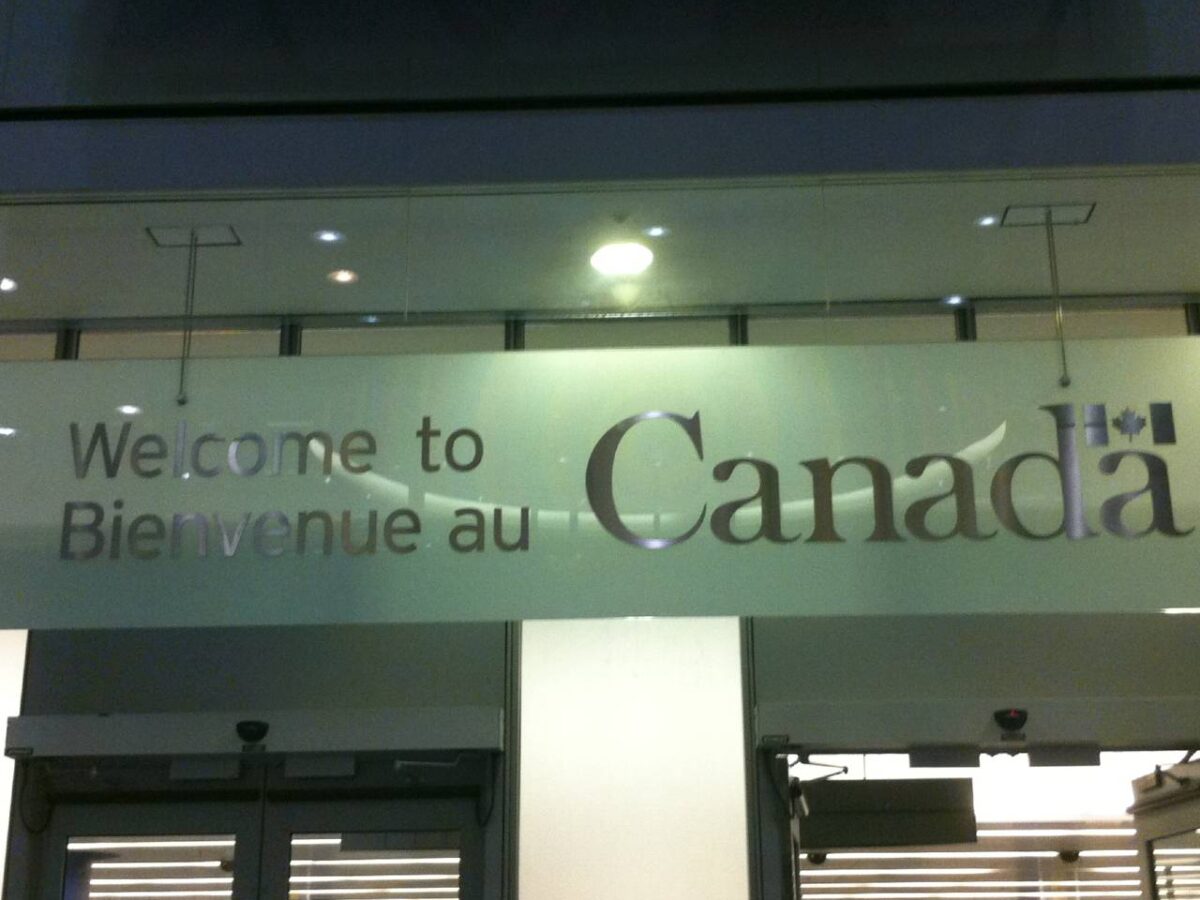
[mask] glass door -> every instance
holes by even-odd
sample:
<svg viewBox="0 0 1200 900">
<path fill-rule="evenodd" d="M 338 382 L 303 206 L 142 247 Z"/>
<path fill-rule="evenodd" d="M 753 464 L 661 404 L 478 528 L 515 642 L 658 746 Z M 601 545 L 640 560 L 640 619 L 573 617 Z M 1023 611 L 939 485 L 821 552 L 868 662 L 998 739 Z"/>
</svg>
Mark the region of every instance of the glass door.
<svg viewBox="0 0 1200 900">
<path fill-rule="evenodd" d="M 474 803 L 461 800 L 409 800 L 379 799 L 294 801 L 268 804 L 264 832 L 264 861 L 261 888 L 263 900 L 461 900 L 476 900 L 482 896 L 480 837 Z"/>
<path fill-rule="evenodd" d="M 31 776 L 17 804 L 21 845 L 10 852 L 9 896 L 32 900 L 400 900 L 487 900 L 499 896 L 499 878 L 485 876 L 485 865 L 497 869 L 498 841 L 484 839 L 494 808 L 490 777 L 496 766 L 492 757 L 460 753 L 401 758 L 390 754 L 373 757 L 300 758 L 263 755 L 229 767 L 230 777 L 180 782 L 165 774 L 167 763 L 76 762 L 47 765 L 44 791 Z"/>
<path fill-rule="evenodd" d="M 42 860 L 33 875 L 28 897 L 44 900 L 253 900 L 259 893 L 260 838 L 257 803 L 196 801 L 187 803 L 141 802 L 57 803 L 41 839 Z"/>
</svg>

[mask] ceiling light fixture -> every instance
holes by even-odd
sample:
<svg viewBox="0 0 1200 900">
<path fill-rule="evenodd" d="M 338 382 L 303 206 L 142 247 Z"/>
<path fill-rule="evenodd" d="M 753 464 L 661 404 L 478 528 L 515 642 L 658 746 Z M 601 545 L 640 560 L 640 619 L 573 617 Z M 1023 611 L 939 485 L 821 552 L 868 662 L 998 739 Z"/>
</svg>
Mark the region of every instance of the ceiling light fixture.
<svg viewBox="0 0 1200 900">
<path fill-rule="evenodd" d="M 17 433 L 15 428 L 4 426 L 0 428 L 0 437 L 9 437 L 13 436 Z"/>
<path fill-rule="evenodd" d="M 662 226 L 653 226 L 645 229 L 644 233 L 648 236 L 654 238 L 664 237 L 670 233 L 666 227 Z"/>
<path fill-rule="evenodd" d="M 312 237 L 316 242 L 330 244 L 343 242 L 345 238 L 344 234 L 338 231 L 329 229 L 322 229 L 313 233 Z"/>
<path fill-rule="evenodd" d="M 619 242 L 603 245 L 591 256 L 590 263 L 595 270 L 604 276 L 631 276 L 641 274 L 651 265 L 654 259 L 654 253 L 643 244 L 636 242 Z"/>
<path fill-rule="evenodd" d="M 139 406 L 128 404 L 117 407 L 117 411 L 123 415 L 127 415 L 131 416 L 140 414 L 142 410 Z"/>
<path fill-rule="evenodd" d="M 964 297 L 961 295 L 956 294 L 948 296 L 943 299 L 943 303 L 951 307 L 961 306 L 964 302 Z"/>
<path fill-rule="evenodd" d="M 990 214 L 979 217 L 975 220 L 975 224 L 980 227 L 993 227 L 999 224 L 999 217 L 995 215 Z"/>
<path fill-rule="evenodd" d="M 2 277 L 0 280 L 0 292 L 4 292 L 6 293 L 13 292 L 18 288 L 18 283 L 13 279 L 9 277 Z"/>
<path fill-rule="evenodd" d="M 332 282 L 338 284 L 351 284 L 357 282 L 359 277 L 357 273 L 351 270 L 345 269 L 339 269 L 328 273 L 327 278 Z"/>
</svg>

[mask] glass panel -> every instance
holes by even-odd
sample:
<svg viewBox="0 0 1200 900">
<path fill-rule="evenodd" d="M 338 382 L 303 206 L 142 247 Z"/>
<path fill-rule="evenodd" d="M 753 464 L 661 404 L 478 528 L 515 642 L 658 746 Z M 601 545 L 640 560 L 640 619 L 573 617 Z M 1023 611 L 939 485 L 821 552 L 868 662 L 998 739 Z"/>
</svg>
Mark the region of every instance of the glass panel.
<svg viewBox="0 0 1200 900">
<path fill-rule="evenodd" d="M 288 896 L 294 900 L 364 900 L 453 900 L 459 896 L 461 855 L 459 835 L 455 832 L 375 832 L 332 834 L 299 834 L 292 837 Z"/>
<path fill-rule="evenodd" d="M 948 313 L 943 315 L 875 316 L 822 316 L 751 318 L 749 322 L 749 344 L 759 346 L 788 345 L 835 345 L 897 343 L 953 342 L 956 338 L 954 317 Z"/>
<path fill-rule="evenodd" d="M 94 331 L 81 334 L 79 359 L 145 359 L 178 358 L 181 352 L 182 331 Z M 278 355 L 280 343 L 279 332 L 272 330 L 256 331 L 195 331 L 192 338 L 191 355 L 197 358 L 265 357 Z"/>
<path fill-rule="evenodd" d="M 1161 337 L 1187 335 L 1186 320 L 1182 308 L 1150 308 L 1152 309 L 1095 310 L 1068 309 L 1064 311 L 1064 329 L 1067 339 Z M 1056 340 L 1055 316 L 1051 309 L 1023 310 L 1000 304 L 978 304 L 976 321 L 978 341 L 1028 340 Z M 1050 306 L 1047 300 L 1042 306 Z"/>
<path fill-rule="evenodd" d="M 235 838 L 231 835 L 194 835 L 190 836 L 76 837 L 68 841 L 64 883 L 63 900 L 141 900 L 145 898 L 164 898 L 168 900 L 206 900 L 232 897 Z"/>
<path fill-rule="evenodd" d="M 585 321 L 565 323 L 539 323 L 527 325 L 525 333 L 525 348 L 529 350 L 661 347 L 690 346 L 720 346 L 729 344 L 729 324 L 725 318 L 692 320 L 612 321 Z"/>
<path fill-rule="evenodd" d="M 30 333 L 28 334 L 0 334 L 0 361 L 43 361 L 55 359 L 56 335 L 52 333 Z"/>
<path fill-rule="evenodd" d="M 1191 900 L 1200 896 L 1200 836 L 1194 828 L 1183 833 L 1151 841 L 1151 854 L 1154 864 L 1154 881 L 1157 900 Z"/>
<path fill-rule="evenodd" d="M 849 769 L 836 779 L 970 778 L 974 782 L 975 814 L 979 824 L 976 842 L 963 844 L 799 850 L 798 868 L 802 894 L 824 900 L 938 900 L 972 897 L 1013 900 L 1051 896 L 1131 898 L 1141 897 L 1135 830 L 1126 809 L 1132 802 L 1131 780 L 1156 766 L 1177 763 L 1178 752 L 1102 753 L 1100 766 L 1031 767 L 1027 754 L 981 755 L 979 768 L 913 768 L 906 754 L 813 755 L 808 763 L 790 766 L 790 774 L 803 780 L 827 777 L 832 765 Z"/>
<path fill-rule="evenodd" d="M 504 325 L 484 325 L 359 328 L 305 328 L 302 339 L 302 354 L 306 356 L 368 355 L 384 355 L 422 353 L 496 352 L 504 350 Z"/>
<path fill-rule="evenodd" d="M 1051 291 L 1045 232 L 1029 222 L 1049 197 L 1073 197 L 1055 234 L 1061 296 L 1085 303 L 1192 295 L 1200 281 L 1200 174 L 1191 166 L 1153 170 L 1069 170 L 1004 174 L 960 172 L 831 178 L 711 179 L 685 185 L 656 182 L 527 184 L 519 188 L 478 185 L 365 197 L 293 194 L 261 198 L 244 195 L 122 199 L 118 202 L 0 203 L 0 280 L 9 286 L 0 301 L 0 319 L 44 322 L 179 316 L 183 310 L 188 258 L 186 223 L 201 222 L 194 311 L 200 318 L 318 313 L 357 317 L 411 313 L 619 315 L 760 308 L 832 302 L 1046 297 Z"/>
</svg>

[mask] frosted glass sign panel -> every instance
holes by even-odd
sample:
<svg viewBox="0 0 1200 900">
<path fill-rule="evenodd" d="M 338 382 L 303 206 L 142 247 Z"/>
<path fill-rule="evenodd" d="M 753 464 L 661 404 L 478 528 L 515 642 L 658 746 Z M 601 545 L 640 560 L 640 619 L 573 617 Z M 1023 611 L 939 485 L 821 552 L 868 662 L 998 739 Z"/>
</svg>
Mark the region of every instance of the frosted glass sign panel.
<svg viewBox="0 0 1200 900">
<path fill-rule="evenodd" d="M 175 403 L 176 363 L 160 361 L 12 365 L 0 375 L 0 625 L 12 628 L 473 620 L 683 614 L 815 615 L 1192 609 L 1199 566 L 1200 399 L 1194 389 L 1200 346 L 1190 338 L 1090 343 L 1071 348 L 1072 385 L 1060 387 L 1057 348 L 1048 344 L 620 350 L 393 358 L 193 361 L 187 405 Z"/>
</svg>

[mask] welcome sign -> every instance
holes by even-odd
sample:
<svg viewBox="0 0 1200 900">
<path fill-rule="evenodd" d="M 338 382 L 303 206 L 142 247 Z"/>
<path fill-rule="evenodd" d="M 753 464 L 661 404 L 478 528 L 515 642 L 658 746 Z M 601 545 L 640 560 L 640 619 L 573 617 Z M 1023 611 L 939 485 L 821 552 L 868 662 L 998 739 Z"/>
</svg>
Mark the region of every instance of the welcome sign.
<svg viewBox="0 0 1200 900">
<path fill-rule="evenodd" d="M 187 406 L 175 405 L 173 362 L 19 363 L 3 367 L 0 404 L 0 626 L 79 627 L 481 620 L 579 616 L 1143 611 L 1192 606 L 1200 565 L 1200 400 L 1194 387 L 1200 344 L 1190 339 L 1082 343 L 1072 348 L 1073 385 L 1058 386 L 1055 354 L 1047 344 L 598 351 L 386 358 L 195 361 Z"/>
</svg>

